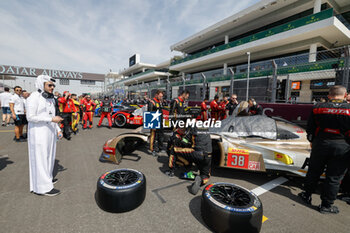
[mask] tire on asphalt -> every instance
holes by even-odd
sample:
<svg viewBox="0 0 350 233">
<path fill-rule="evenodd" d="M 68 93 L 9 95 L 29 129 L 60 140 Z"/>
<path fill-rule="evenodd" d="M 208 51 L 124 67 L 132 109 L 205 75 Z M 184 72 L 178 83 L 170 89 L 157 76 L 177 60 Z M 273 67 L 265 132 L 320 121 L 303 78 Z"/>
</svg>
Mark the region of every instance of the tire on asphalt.
<svg viewBox="0 0 350 233">
<path fill-rule="evenodd" d="M 127 119 L 126 119 L 125 115 L 121 114 L 117 114 L 114 119 L 114 123 L 117 127 L 121 127 L 120 128 L 125 126 L 126 124 Z"/>
<path fill-rule="evenodd" d="M 205 187 L 202 193 L 201 206 L 201 214 L 204 221 L 214 232 L 234 232 L 255 233 L 260 232 L 263 214 L 263 207 L 261 201 L 255 194 L 244 188 L 234 184 L 226 183 L 214 183 Z"/>
<path fill-rule="evenodd" d="M 146 178 L 143 173 L 133 169 L 121 168 L 123 169 L 118 169 L 107 172 L 100 177 L 97 182 L 96 201 L 99 207 L 104 210 L 108 212 L 119 213 L 126 212 L 132 210 L 136 208 L 142 204 L 145 198 L 146 194 Z"/>
</svg>

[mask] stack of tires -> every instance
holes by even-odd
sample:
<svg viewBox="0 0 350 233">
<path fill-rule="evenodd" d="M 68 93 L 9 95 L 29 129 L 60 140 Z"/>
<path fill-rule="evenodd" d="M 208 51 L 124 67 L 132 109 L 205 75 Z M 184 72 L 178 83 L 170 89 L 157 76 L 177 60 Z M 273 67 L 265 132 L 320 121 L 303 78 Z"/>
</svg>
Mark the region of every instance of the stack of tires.
<svg viewBox="0 0 350 233">
<path fill-rule="evenodd" d="M 143 173 L 132 169 L 122 168 L 124 169 L 118 169 L 107 172 L 100 177 L 97 182 L 96 201 L 99 207 L 104 210 L 109 212 L 118 213 L 126 212 L 132 210 L 136 208 L 142 204 L 145 198 L 146 194 L 146 179 Z"/>
<path fill-rule="evenodd" d="M 261 201 L 255 194 L 244 188 L 234 184 L 226 183 L 214 183 L 205 187 L 202 194 L 201 205 L 201 215 L 206 224 L 215 232 L 224 233 L 222 232 L 253 233 L 259 233 L 262 225 L 263 209 Z"/>
</svg>

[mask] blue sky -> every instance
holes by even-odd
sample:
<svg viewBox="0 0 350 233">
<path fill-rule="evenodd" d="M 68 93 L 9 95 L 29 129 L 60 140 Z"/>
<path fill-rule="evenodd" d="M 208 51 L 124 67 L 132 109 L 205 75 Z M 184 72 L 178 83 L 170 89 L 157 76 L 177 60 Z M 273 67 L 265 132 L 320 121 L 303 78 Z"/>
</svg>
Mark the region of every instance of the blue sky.
<svg viewBox="0 0 350 233">
<path fill-rule="evenodd" d="M 85 0 L 73 0 L 69 1 L 53 0 L 1 0 L 0 5 L 0 65 L 13 65 L 98 73 L 106 73 L 111 69 L 116 72 L 128 66 L 128 58 L 138 52 L 142 58 L 140 62 L 158 64 L 179 53 L 170 51 L 170 46 L 215 23 L 259 1 L 257 0 L 247 0 L 243 1 L 231 0 L 97 0 L 93 1 Z"/>
</svg>

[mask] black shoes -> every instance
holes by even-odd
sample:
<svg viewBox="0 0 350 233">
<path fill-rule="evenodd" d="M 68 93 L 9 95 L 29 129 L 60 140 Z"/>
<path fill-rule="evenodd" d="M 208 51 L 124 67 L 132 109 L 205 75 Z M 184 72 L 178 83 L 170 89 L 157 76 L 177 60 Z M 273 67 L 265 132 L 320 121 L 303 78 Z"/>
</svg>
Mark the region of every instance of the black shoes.
<svg viewBox="0 0 350 233">
<path fill-rule="evenodd" d="M 52 181 L 53 184 L 56 184 L 58 181 L 57 177 L 56 179 L 55 177 Z"/>
<path fill-rule="evenodd" d="M 312 199 L 310 194 L 304 191 L 298 194 L 298 195 L 304 202 L 305 203 L 309 205 L 311 205 L 311 203 Z"/>
<path fill-rule="evenodd" d="M 327 206 L 320 205 L 318 208 L 319 212 L 323 214 L 338 214 L 339 212 L 339 211 L 338 207 L 333 205 L 329 206 L 325 207 Z"/>
<path fill-rule="evenodd" d="M 198 175 L 197 175 L 194 182 L 192 184 L 189 190 L 191 194 L 196 195 L 198 192 L 200 188 L 202 182 L 202 178 Z"/>
<path fill-rule="evenodd" d="M 40 196 L 48 196 L 52 197 L 50 196 L 55 196 L 60 194 L 60 190 L 53 188 L 52 190 L 43 194 L 36 193 L 32 191 L 30 192 Z"/>
<path fill-rule="evenodd" d="M 171 178 L 175 177 L 174 176 L 174 171 L 172 170 L 167 170 L 166 172 L 165 170 L 165 175 L 166 175 Z"/>
<path fill-rule="evenodd" d="M 17 139 L 17 138 L 13 141 L 18 142 L 26 142 L 28 140 L 21 138 Z"/>
<path fill-rule="evenodd" d="M 49 196 L 55 196 L 60 194 L 60 190 L 53 188 L 52 190 L 42 195 Z"/>
</svg>

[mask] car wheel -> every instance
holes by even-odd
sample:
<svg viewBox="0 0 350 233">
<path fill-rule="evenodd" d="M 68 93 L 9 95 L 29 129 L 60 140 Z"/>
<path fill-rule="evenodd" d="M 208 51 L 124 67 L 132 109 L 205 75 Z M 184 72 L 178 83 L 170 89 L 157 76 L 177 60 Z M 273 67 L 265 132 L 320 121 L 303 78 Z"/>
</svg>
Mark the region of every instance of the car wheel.
<svg viewBox="0 0 350 233">
<path fill-rule="evenodd" d="M 261 201 L 255 194 L 244 188 L 234 184 L 226 183 L 216 183 L 206 186 L 202 193 L 201 206 L 201 214 L 204 221 L 214 232 L 243 232 L 248 233 L 253 232 L 255 233 L 260 231 L 262 223 L 263 209 Z"/>
<path fill-rule="evenodd" d="M 145 198 L 146 194 L 146 180 L 145 176 L 141 172 L 131 169 L 123 168 L 125 169 L 118 169 L 110 171 L 104 174 L 98 179 L 97 186 L 96 197 L 96 201 L 99 207 L 104 210 L 110 212 L 118 213 L 125 212 L 132 210 L 136 208 L 142 204 Z"/>
<path fill-rule="evenodd" d="M 126 124 L 126 119 L 125 115 L 121 114 L 117 114 L 114 119 L 114 122 L 117 127 L 124 127 Z"/>
</svg>

